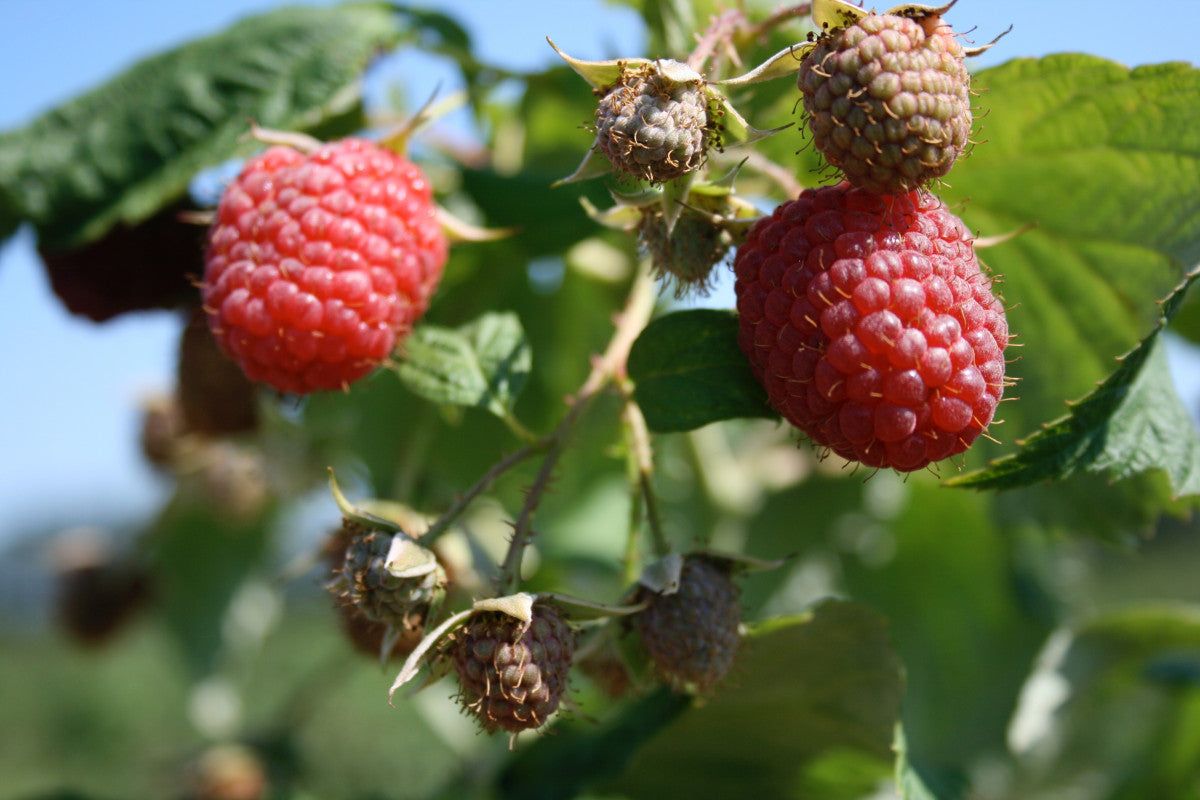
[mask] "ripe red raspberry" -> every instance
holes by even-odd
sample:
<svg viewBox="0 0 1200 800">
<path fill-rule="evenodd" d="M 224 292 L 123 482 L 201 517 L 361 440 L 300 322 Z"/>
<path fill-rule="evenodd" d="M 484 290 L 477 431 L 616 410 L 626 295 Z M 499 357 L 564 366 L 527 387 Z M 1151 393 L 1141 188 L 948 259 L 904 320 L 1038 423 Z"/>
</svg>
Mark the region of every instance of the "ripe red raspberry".
<svg viewBox="0 0 1200 800">
<path fill-rule="evenodd" d="M 962 222 L 936 197 L 921 190 L 897 196 L 878 196 L 846 184 L 807 190 L 757 223 L 735 258 L 737 304 L 740 316 L 739 342 L 775 408 L 818 445 L 869 466 L 911 471 L 966 450 L 991 421 L 1004 386 L 1004 352 L 1009 340 L 1005 314 L 974 254 L 972 238 Z"/>
<path fill-rule="evenodd" d="M 250 161 L 223 194 L 211 233 L 202 292 L 209 323 L 223 350 L 240 364 L 249 378 L 295 394 L 341 388 L 369 373 L 387 358 L 425 310 L 441 275 L 448 251 L 427 180 L 415 165 L 384 147 L 356 138 L 322 145 L 307 155 L 289 147 L 275 146 Z"/>
</svg>

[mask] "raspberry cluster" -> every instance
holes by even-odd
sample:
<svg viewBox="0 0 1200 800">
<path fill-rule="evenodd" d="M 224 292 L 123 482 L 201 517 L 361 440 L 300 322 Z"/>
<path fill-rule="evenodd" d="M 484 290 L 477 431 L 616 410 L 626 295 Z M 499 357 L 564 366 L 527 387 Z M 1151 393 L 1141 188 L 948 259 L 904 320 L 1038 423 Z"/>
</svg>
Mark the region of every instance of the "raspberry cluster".
<svg viewBox="0 0 1200 800">
<path fill-rule="evenodd" d="M 727 256 L 732 244 L 730 233 L 700 213 L 686 209 L 669 229 L 661 213 L 654 211 L 644 213 L 638 227 L 639 241 L 645 250 L 657 275 L 674 282 L 676 296 L 686 295 L 690 290 L 706 291 L 713 268 Z"/>
<path fill-rule="evenodd" d="M 293 394 L 343 388 L 372 371 L 388 357 L 426 309 L 441 276 L 448 252 L 429 184 L 419 168 L 395 152 L 365 140 L 347 139 L 323 145 L 309 153 L 278 145 L 249 161 L 223 194 L 209 241 L 202 292 L 209 323 L 224 352 L 238 362 L 249 378 Z"/>
<path fill-rule="evenodd" d="M 922 190 L 899 196 L 881 196 L 844 184 L 804 192 L 755 225 L 735 262 L 740 329 L 739 342 L 776 409 L 817 444 L 865 465 L 911 471 L 965 450 L 991 422 L 1004 385 L 1004 351 L 1009 338 L 1005 314 L 975 256 L 970 233 L 939 199 Z"/>
<path fill-rule="evenodd" d="M 434 569 L 416 577 L 398 577 L 387 569 L 386 561 L 392 546 L 393 534 L 386 531 L 368 529 L 348 519 L 342 524 L 346 542 L 341 563 L 335 573 L 335 579 L 328 585 L 330 591 L 368 620 L 393 626 L 396 630 L 415 630 L 421 627 L 444 582 L 444 575 Z"/>
</svg>

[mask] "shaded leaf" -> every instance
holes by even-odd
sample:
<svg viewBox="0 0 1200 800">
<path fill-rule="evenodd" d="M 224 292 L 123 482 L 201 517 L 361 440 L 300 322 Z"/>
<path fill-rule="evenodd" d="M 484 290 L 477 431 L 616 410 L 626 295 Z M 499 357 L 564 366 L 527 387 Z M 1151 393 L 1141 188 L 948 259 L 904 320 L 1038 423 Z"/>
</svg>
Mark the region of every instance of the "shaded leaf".
<svg viewBox="0 0 1200 800">
<path fill-rule="evenodd" d="M 538 170 L 527 170 L 513 176 L 503 176 L 491 171 L 464 169 L 462 173 L 463 188 L 484 213 L 490 225 L 515 228 L 514 244 L 522 246 L 530 256 L 548 256 L 559 255 L 586 236 L 596 233 L 597 227 L 580 204 L 579 198 L 585 196 L 601 197 L 603 192 L 595 187 L 574 188 L 550 186 L 560 175 L 543 174 Z M 546 220 L 553 220 L 553 225 L 547 225 Z"/>
<path fill-rule="evenodd" d="M 1140 605 L 1101 616 L 1052 636 L 1023 694 L 1013 723 L 1012 744 L 1017 753 L 1019 769 L 1012 796 L 1038 799 L 1070 796 L 1085 787 L 1087 796 L 1101 798 L 1169 797 L 1195 798 L 1200 770 L 1200 665 L 1200 608 L 1191 604 L 1161 604 Z"/>
<path fill-rule="evenodd" d="M 902 671 L 882 618 L 861 606 L 845 601 L 825 601 L 806 618 L 778 620 L 761 628 L 745 644 L 741 663 L 735 667 L 736 681 L 675 720 L 637 754 L 627 773 L 609 787 L 630 798 L 695 797 L 800 797 L 798 779 L 813 760 L 830 752 L 855 752 L 882 762 L 884 775 L 892 760 L 891 745 L 903 690 Z"/>
<path fill-rule="evenodd" d="M 194 174 L 248 147 L 238 144 L 251 119 L 268 128 L 345 134 L 362 125 L 359 78 L 373 55 L 401 41 L 397 15 L 385 4 L 358 3 L 329 7 L 292 7 L 243 20 L 224 31 L 140 62 L 107 83 L 43 115 L 25 127 L 0 135 L 0 195 L 37 227 L 42 244 L 58 250 L 96 240 L 117 223 L 136 224 L 183 196 Z"/>
<path fill-rule="evenodd" d="M 633 344 L 628 361 L 629 377 L 636 382 L 635 397 L 642 409 L 649 427 L 658 432 L 691 430 L 716 421 L 737 417 L 778 417 L 768 404 L 765 391 L 755 378 L 737 342 L 738 319 L 735 313 L 718 310 L 697 309 L 669 314 L 652 321 Z"/>
<path fill-rule="evenodd" d="M 826 523 L 825 540 L 839 557 L 840 589 L 886 615 L 907 673 L 904 725 L 911 759 L 922 766 L 925 779 L 940 790 L 958 783 L 959 775 L 942 773 L 948 768 L 958 769 L 976 753 L 1002 749 L 1014 697 L 1028 672 L 1029 665 L 1048 629 L 1031 608 L 1036 599 L 1018 591 L 1020 577 L 1014 567 L 1013 540 L 991 521 L 989 495 L 947 491 L 934 481 L 918 475 L 904 476 L 880 474 L 873 477 L 864 491 L 862 508 Z M 791 504 L 792 519 L 807 519 L 807 508 Z M 809 507 L 824 502 L 818 490 L 808 493 Z"/>
<path fill-rule="evenodd" d="M 215 668 L 225 643 L 223 625 L 229 603 L 244 580 L 259 568 L 267 547 L 269 514 L 260 514 L 250 518 L 231 517 L 215 511 L 208 500 L 194 496 L 190 491 L 180 491 L 156 524 L 151 540 L 157 596 L 168 627 L 179 645 L 194 676 L 203 676 Z"/>
<path fill-rule="evenodd" d="M 406 386 L 415 393 L 435 403 L 483 408 L 501 417 L 508 415 L 530 372 L 532 360 L 529 344 L 519 320 L 514 313 L 488 313 L 459 328 L 450 329 L 432 325 L 419 326 L 404 344 L 405 360 L 396 368 Z"/>
<path fill-rule="evenodd" d="M 1107 473 L 1077 473 L 1063 481 L 1049 482 L 1002 492 L 990 496 L 996 519 L 1008 530 L 1033 529 L 1087 537 L 1132 545 L 1138 538 L 1151 534 L 1157 522 L 1166 514 L 1182 518 L 1194 510 L 1196 504 L 1193 498 L 1173 499 L 1169 479 L 1165 472 L 1156 470 L 1137 474 L 1115 483 Z"/>
<path fill-rule="evenodd" d="M 506 800 L 568 800 L 577 796 L 580 790 L 590 784 L 622 772 L 637 749 L 688 708 L 691 698 L 663 688 L 626 706 L 616 717 L 599 725 L 589 720 L 564 721 L 554 727 L 553 733 L 521 748 L 499 777 L 500 796 Z"/>
<path fill-rule="evenodd" d="M 1200 494 L 1200 435 L 1175 391 L 1160 334 L 1179 306 L 1197 272 L 1193 272 L 1163 303 L 1160 324 L 1139 346 L 1122 358 L 1120 366 L 1096 390 L 1071 407 L 1070 412 L 1021 443 L 1020 452 L 992 462 L 987 468 L 948 480 L 945 485 L 978 488 L 1009 489 L 1067 477 L 1077 472 L 1107 473 L 1114 478 L 1125 478 L 1152 469 L 1166 470 L 1176 495 Z"/>
<path fill-rule="evenodd" d="M 902 727 L 897 725 L 895 746 L 896 754 L 895 781 L 900 800 L 937 800 L 936 796 L 928 788 L 909 760 L 905 735 Z"/>
</svg>

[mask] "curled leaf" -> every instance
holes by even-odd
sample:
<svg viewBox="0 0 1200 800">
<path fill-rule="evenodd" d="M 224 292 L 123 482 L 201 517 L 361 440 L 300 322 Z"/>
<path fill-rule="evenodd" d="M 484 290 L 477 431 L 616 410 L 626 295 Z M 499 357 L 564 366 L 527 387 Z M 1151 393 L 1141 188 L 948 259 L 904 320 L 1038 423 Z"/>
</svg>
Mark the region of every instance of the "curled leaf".
<svg viewBox="0 0 1200 800">
<path fill-rule="evenodd" d="M 340 510 L 345 517 L 369 528 L 380 529 L 394 533 L 402 532 L 401 526 L 393 521 L 366 511 L 351 504 L 341 491 L 332 468 L 330 466 L 329 470 L 331 492 Z"/>
<path fill-rule="evenodd" d="M 565 184 L 584 180 L 609 174 L 612 170 L 611 162 L 601 154 L 597 153 L 594 148 L 590 148 L 577 169 L 569 176 L 560 179 L 551 184 L 552 188 Z"/>
<path fill-rule="evenodd" d="M 571 620 L 576 621 L 595 619 L 601 619 L 613 616 L 627 616 L 638 612 L 644 607 L 644 603 L 614 605 L 600 603 L 557 593 L 538 593 L 538 600 L 551 602 L 568 612 Z"/>
<path fill-rule="evenodd" d="M 724 144 L 753 144 L 777 133 L 791 126 L 792 122 L 772 129 L 757 129 L 750 125 L 745 119 L 730 103 L 727 98 L 720 96 L 718 102 L 718 106 L 723 115 L 721 124 L 722 140 Z"/>
<path fill-rule="evenodd" d="M 537 597 L 529 593 L 522 592 L 498 598 L 492 598 L 475 601 L 472 611 L 497 611 L 508 615 L 525 623 L 532 623 L 532 610 Z"/>
<path fill-rule="evenodd" d="M 672 595 L 678 591 L 684 563 L 684 556 L 679 553 L 672 553 L 659 560 L 647 565 L 640 576 L 638 582 L 655 593 L 662 595 Z"/>
<path fill-rule="evenodd" d="M 791 75 L 799 71 L 801 62 L 815 46 L 811 41 L 788 46 L 780 51 L 758 66 L 743 75 L 715 82 L 717 86 L 741 86 L 753 84 Z"/>
<path fill-rule="evenodd" d="M 815 0 L 812 4 L 812 16 L 815 26 L 820 30 L 826 31 L 833 30 L 855 24 L 871 12 L 842 0 Z M 894 14 L 899 9 L 911 6 L 902 6 L 887 12 Z"/>
<path fill-rule="evenodd" d="M 385 569 L 394 576 L 400 578 L 416 578 L 435 572 L 440 568 L 434 552 L 422 546 L 408 536 L 401 533 L 394 536 L 385 560 Z"/>
<path fill-rule="evenodd" d="M 451 616 L 430 633 L 425 636 L 409 655 L 390 688 L 388 696 L 390 704 L 396 691 L 416 677 L 435 644 L 450 631 L 461 624 L 476 611 L 472 608 L 463 611 Z"/>
<path fill-rule="evenodd" d="M 622 70 L 629 66 L 638 66 L 653 63 L 649 60 L 643 58 L 625 59 L 616 59 L 601 61 L 589 61 L 578 59 L 568 55 L 558 48 L 548 36 L 547 41 L 559 56 L 593 87 L 599 89 L 614 85 L 620 78 Z"/>
</svg>

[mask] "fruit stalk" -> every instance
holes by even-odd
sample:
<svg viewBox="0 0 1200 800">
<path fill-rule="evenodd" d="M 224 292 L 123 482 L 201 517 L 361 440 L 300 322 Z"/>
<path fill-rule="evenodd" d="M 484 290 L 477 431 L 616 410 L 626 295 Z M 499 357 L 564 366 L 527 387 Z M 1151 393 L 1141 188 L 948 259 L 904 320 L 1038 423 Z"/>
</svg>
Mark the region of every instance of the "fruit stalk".
<svg viewBox="0 0 1200 800">
<path fill-rule="evenodd" d="M 632 386 L 627 384 L 622 386 L 625 402 L 622 414 L 623 424 L 629 455 L 629 477 L 632 490 L 630 529 L 625 561 L 625 572 L 630 582 L 636 577 L 638 558 L 638 535 L 644 517 L 653 550 L 657 557 L 663 557 L 671 551 L 664 533 L 656 494 L 653 487 L 653 455 L 648 428 L 643 414 L 632 395 Z M 642 505 L 636 500 L 640 496 Z"/>
<path fill-rule="evenodd" d="M 532 517 L 550 481 L 553 470 L 565 446 L 568 435 L 595 398 L 613 381 L 625 378 L 629 351 L 635 339 L 648 322 L 654 307 L 655 283 L 648 266 L 639 267 L 624 307 L 615 318 L 615 330 L 603 354 L 594 360 L 589 374 L 571 402 L 571 407 L 555 429 L 546 439 L 549 443 L 543 463 L 530 489 L 514 527 L 514 532 L 501 568 L 498 584 L 499 594 L 504 595 L 514 592 L 520 580 L 520 563 L 525 548 L 532 536 Z"/>
<path fill-rule="evenodd" d="M 423 544 L 429 546 L 463 513 L 473 500 L 485 491 L 502 475 L 510 469 L 536 453 L 548 450 L 553 441 L 554 433 L 531 443 L 503 458 L 489 469 L 482 477 L 465 492 L 459 495 L 449 509 L 436 520 L 422 537 Z"/>
</svg>

